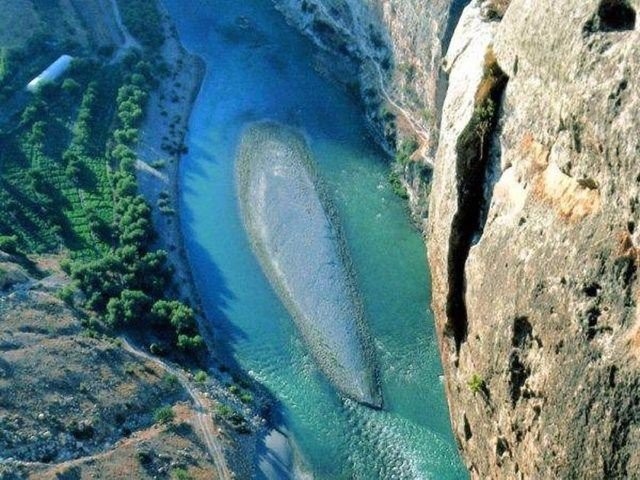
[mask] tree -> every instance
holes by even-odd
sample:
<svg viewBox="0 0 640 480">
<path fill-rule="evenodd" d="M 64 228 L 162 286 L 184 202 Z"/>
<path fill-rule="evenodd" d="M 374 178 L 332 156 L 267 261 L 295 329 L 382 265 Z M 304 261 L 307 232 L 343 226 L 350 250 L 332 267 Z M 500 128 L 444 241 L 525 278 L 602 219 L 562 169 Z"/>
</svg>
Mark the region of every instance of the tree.
<svg viewBox="0 0 640 480">
<path fill-rule="evenodd" d="M 196 326 L 194 310 L 189 307 L 180 301 L 176 301 L 158 300 L 153 306 L 151 311 L 152 317 L 156 322 L 162 325 L 171 325 L 178 334 L 182 334 L 194 331 Z"/>
<path fill-rule="evenodd" d="M 177 346 L 181 349 L 186 351 L 193 350 L 198 350 L 204 346 L 204 340 L 200 335 L 190 336 L 182 334 L 178 336 Z"/>
<path fill-rule="evenodd" d="M 150 298 L 143 292 L 138 290 L 132 290 L 124 289 L 119 298 L 112 298 L 108 301 L 106 309 L 106 319 L 108 324 L 113 327 L 131 324 L 144 318 L 151 302 Z"/>
<path fill-rule="evenodd" d="M 17 254 L 18 238 L 15 236 L 0 236 L 0 249 L 6 253 L 11 254 Z"/>
<path fill-rule="evenodd" d="M 68 95 L 71 95 L 75 93 L 79 90 L 81 86 L 80 85 L 77 81 L 72 78 L 68 78 L 63 81 L 63 82 L 61 87 L 63 92 Z"/>
<path fill-rule="evenodd" d="M 175 417 L 175 413 L 170 405 L 166 405 L 155 410 L 153 415 L 156 423 L 165 424 L 172 422 Z"/>
</svg>

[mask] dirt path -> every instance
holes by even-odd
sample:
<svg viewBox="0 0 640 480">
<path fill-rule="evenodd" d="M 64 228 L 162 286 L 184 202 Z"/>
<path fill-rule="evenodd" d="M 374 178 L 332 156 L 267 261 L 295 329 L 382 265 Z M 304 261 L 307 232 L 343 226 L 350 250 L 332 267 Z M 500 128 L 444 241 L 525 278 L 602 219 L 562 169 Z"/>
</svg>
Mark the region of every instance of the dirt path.
<svg viewBox="0 0 640 480">
<path fill-rule="evenodd" d="M 381 93 L 390 105 L 403 116 L 414 132 L 422 139 L 420 153 L 426 165 L 433 169 L 433 162 L 426 154 L 429 147 L 429 133 L 416 122 L 412 118 L 411 113 L 396 102 L 393 99 L 386 89 L 384 85 L 383 75 L 379 65 L 372 59 L 370 59 L 376 70 Z"/>
<path fill-rule="evenodd" d="M 122 346 L 126 351 L 144 361 L 152 362 L 166 372 L 175 376 L 191 398 L 194 406 L 195 415 L 193 416 L 195 425 L 210 457 L 217 475 L 216 479 L 223 480 L 232 480 L 236 477 L 230 470 L 225 456 L 223 447 L 220 442 L 219 431 L 213 422 L 210 412 L 210 400 L 203 394 L 194 388 L 183 371 L 168 364 L 162 360 L 152 356 L 132 346 L 126 339 L 122 338 Z M 64 469 L 89 462 L 108 458 L 114 453 L 115 449 L 110 449 L 96 454 L 65 461 L 55 465 L 38 462 L 14 461 L 13 464 L 31 468 L 36 467 L 56 468 L 58 472 Z M 150 430 L 128 438 L 123 439 L 117 443 L 117 448 L 121 448 L 138 443 L 149 435 Z M 47 475 L 42 473 L 33 473 L 29 478 L 40 479 Z"/>
<path fill-rule="evenodd" d="M 168 373 L 176 377 L 192 399 L 197 413 L 196 420 L 199 430 L 214 463 L 217 472 L 220 479 L 225 480 L 232 480 L 234 477 L 227 464 L 223 449 L 216 434 L 217 429 L 213 423 L 211 415 L 206 406 L 210 402 L 204 395 L 192 387 L 191 383 L 182 371 L 168 364 L 162 360 L 138 349 L 132 346 L 124 337 L 122 341 L 124 349 L 130 353 L 140 358 L 154 363 L 164 370 Z"/>
<path fill-rule="evenodd" d="M 126 27 L 123 23 L 119 7 L 116 0 L 110 0 L 113 9 L 114 15 L 115 20 L 118 27 L 124 40 L 123 44 L 119 48 L 112 62 L 114 63 L 120 60 L 121 58 L 129 48 L 135 47 L 136 48 L 141 48 L 139 42 L 131 35 Z"/>
</svg>

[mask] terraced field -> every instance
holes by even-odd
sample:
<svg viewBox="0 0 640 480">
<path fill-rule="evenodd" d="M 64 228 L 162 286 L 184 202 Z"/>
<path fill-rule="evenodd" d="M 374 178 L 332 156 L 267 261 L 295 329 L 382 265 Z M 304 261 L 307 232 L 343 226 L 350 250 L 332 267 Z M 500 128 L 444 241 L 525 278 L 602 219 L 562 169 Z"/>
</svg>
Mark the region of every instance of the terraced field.
<svg viewBox="0 0 640 480">
<path fill-rule="evenodd" d="M 112 122 L 115 96 L 117 72 L 105 69 L 92 76 L 77 70 L 63 84 L 67 86 L 53 85 L 29 100 L 15 126 L 0 136 L 0 200 L 8 213 L 0 218 L 0 234 L 17 236 L 21 245 L 28 251 L 42 252 L 55 250 L 62 246 L 66 246 L 82 255 L 91 255 L 102 248 L 109 239 L 97 237 L 101 224 L 111 224 L 113 211 L 105 147 L 109 129 Z M 72 172 L 69 168 L 69 153 L 72 148 L 82 153 Z"/>
</svg>

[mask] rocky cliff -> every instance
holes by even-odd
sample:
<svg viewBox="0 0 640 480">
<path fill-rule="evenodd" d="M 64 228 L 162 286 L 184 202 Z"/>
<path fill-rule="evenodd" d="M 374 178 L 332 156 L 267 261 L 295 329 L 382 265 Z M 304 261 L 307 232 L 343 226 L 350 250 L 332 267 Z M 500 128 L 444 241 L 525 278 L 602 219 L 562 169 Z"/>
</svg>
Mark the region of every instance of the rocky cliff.
<svg viewBox="0 0 640 480">
<path fill-rule="evenodd" d="M 310 36 L 321 47 L 339 55 L 344 61 L 338 65 L 332 60 L 326 70 L 349 88 L 359 92 L 374 133 L 382 146 L 392 153 L 407 138 L 415 139 L 418 146 L 411 163 L 401 166 L 403 181 L 408 188 L 409 198 L 417 219 L 425 217 L 427 204 L 427 181 L 437 145 L 439 116 L 446 86 L 446 76 L 441 68 L 442 58 L 462 8 L 463 0 L 302 0 L 273 0 L 277 7 L 299 28 Z"/>
<path fill-rule="evenodd" d="M 425 222 L 433 280 L 433 300 L 453 426 L 467 464 L 474 478 L 633 478 L 640 473 L 640 319 L 636 310 L 638 249 L 639 125 L 640 36 L 636 21 L 639 0 L 490 0 L 469 2 L 460 18 L 452 1 L 308 1 L 300 2 L 297 22 L 324 46 L 336 46 L 358 66 L 363 95 L 374 120 L 421 138 L 423 149 L 413 157 L 416 165 L 433 162 L 434 170 L 429 218 Z M 424 190 L 415 167 L 406 170 L 416 206 Z M 448 32 L 455 23 L 455 32 L 450 42 Z M 431 114 L 419 115 L 423 107 Z"/>
</svg>

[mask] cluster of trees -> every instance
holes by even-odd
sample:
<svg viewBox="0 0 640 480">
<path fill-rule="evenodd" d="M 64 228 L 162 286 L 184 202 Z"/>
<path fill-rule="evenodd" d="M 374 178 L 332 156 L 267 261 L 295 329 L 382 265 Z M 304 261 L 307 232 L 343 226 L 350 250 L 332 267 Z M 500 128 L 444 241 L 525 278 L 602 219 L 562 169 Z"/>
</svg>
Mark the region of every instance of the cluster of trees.
<svg viewBox="0 0 640 480">
<path fill-rule="evenodd" d="M 62 158 L 66 166 L 65 172 L 67 177 L 77 182 L 87 153 L 87 149 L 91 138 L 90 122 L 93 108 L 96 101 L 96 83 L 92 82 L 88 86 L 84 94 L 78 113 L 72 135 L 72 139 L 68 147 L 64 152 Z M 72 87 L 67 87 L 67 90 L 73 90 L 73 84 Z M 67 80 L 62 84 L 70 85 Z"/>
<path fill-rule="evenodd" d="M 164 36 L 162 28 L 162 19 L 155 2 L 147 0 L 118 0 L 119 7 L 125 24 L 130 33 L 146 47 L 152 49 L 158 49 L 164 42 Z"/>
<path fill-rule="evenodd" d="M 73 260 L 68 263 L 67 270 L 83 292 L 87 308 L 94 310 L 107 326 L 115 329 L 141 327 L 158 331 L 161 337 L 182 349 L 188 350 L 203 347 L 203 340 L 198 331 L 195 313 L 188 305 L 166 296 L 171 276 L 165 251 L 152 248 L 154 234 L 149 207 L 138 191 L 135 173 L 136 156 L 133 149 L 139 138 L 139 129 L 150 89 L 155 85 L 154 76 L 161 66 L 147 62 L 137 53 L 130 53 L 119 66 L 100 66 L 90 61 L 74 60 L 66 80 L 46 85 L 31 97 L 11 133 L 0 133 L 0 200 L 8 214 L 0 217 L 0 247 L 10 251 L 51 251 L 63 244 L 71 250 Z M 2 50 L 0 54 L 0 69 L 9 68 L 17 56 Z M 63 294 L 70 303 L 77 297 L 68 288 Z M 127 1 L 127 5 L 150 5 L 154 2 Z"/>
<path fill-rule="evenodd" d="M 14 217 L 12 222 L 0 225 L 0 233 L 17 234 L 26 251 L 47 251 L 75 236 L 70 218 L 81 219 L 84 214 L 71 201 L 71 197 L 77 196 L 74 180 L 77 176 L 84 153 L 84 145 L 88 144 L 93 133 L 88 128 L 95 104 L 101 100 L 96 98 L 95 87 L 90 84 L 79 108 L 83 85 L 70 76 L 62 84 L 54 83 L 47 84 L 30 98 L 11 133 L 0 137 L 0 160 L 3 166 L 0 176 L 0 195 L 4 202 L 7 197 L 15 199 L 18 207 L 13 209 Z M 69 167 L 65 173 L 64 164 Z"/>
<path fill-rule="evenodd" d="M 117 92 L 117 119 L 118 127 L 114 132 L 109 156 L 114 169 L 110 176 L 113 195 L 112 247 L 101 257 L 91 261 L 75 261 L 70 266 L 70 272 L 86 296 L 86 306 L 100 314 L 111 328 L 123 328 L 137 326 L 152 326 L 163 331 L 171 333 L 177 346 L 185 350 L 197 349 L 203 347 L 203 339 L 198 333 L 194 310 L 178 300 L 166 300 L 165 296 L 170 280 L 170 270 L 167 264 L 167 253 L 162 250 L 154 250 L 150 248 L 154 235 L 149 206 L 138 193 L 135 172 L 136 156 L 132 148 L 138 138 L 149 82 L 144 74 L 145 65 L 141 64 Z M 83 128 L 77 128 L 73 141 L 81 134 Z"/>
</svg>

